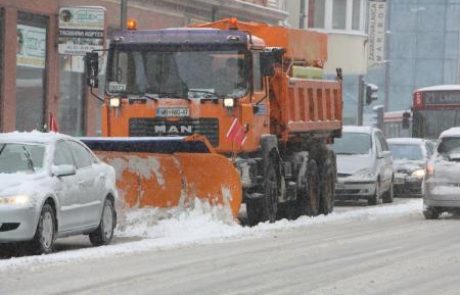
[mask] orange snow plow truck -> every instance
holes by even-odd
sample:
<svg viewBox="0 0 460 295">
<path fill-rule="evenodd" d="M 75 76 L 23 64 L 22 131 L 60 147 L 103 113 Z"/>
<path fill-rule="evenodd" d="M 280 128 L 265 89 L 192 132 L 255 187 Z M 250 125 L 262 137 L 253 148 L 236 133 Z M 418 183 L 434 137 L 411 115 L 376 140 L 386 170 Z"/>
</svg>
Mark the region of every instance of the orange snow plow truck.
<svg viewBox="0 0 460 295">
<path fill-rule="evenodd" d="M 107 56 L 104 97 L 98 97 L 102 102 L 102 137 L 82 139 L 96 154 L 116 168 L 118 184 L 121 195 L 129 206 L 174 207 L 193 198 L 209 200 L 213 204 L 229 205 L 233 215 L 237 216 L 242 202 L 246 203 L 248 222 L 252 225 L 265 221 L 272 222 L 281 217 L 293 218 L 305 214 L 310 215 L 327 214 L 333 210 L 336 173 L 335 154 L 326 146 L 342 134 L 342 74 L 338 69 L 336 79 L 325 80 L 322 67 L 327 59 L 327 34 L 255 23 L 240 22 L 235 19 L 226 19 L 212 23 L 197 24 L 193 27 L 156 30 L 132 30 L 120 31 L 113 36 Z M 92 89 L 98 87 L 99 57 L 97 52 L 86 54 L 87 85 Z"/>
</svg>

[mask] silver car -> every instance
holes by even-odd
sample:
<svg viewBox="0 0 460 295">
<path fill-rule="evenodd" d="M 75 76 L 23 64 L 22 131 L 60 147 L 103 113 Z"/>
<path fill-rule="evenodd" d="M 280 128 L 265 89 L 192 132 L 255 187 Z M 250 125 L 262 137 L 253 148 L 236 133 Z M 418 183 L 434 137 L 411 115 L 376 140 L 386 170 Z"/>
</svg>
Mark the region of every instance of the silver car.
<svg viewBox="0 0 460 295">
<path fill-rule="evenodd" d="M 385 203 L 393 202 L 393 171 L 391 154 L 382 133 L 379 129 L 371 127 L 344 126 L 341 138 L 335 139 L 334 144 L 331 146 L 336 154 L 337 160 L 337 181 L 335 191 L 335 196 L 336 200 L 354 200 L 363 199 L 367 200 L 369 205 L 374 205 L 378 203 L 381 198 Z"/>
<path fill-rule="evenodd" d="M 460 211 L 460 128 L 456 127 L 444 131 L 440 136 L 440 140 L 434 155 L 429 163 L 427 164 L 425 180 L 425 190 L 423 215 L 428 219 L 437 219 L 442 212 L 451 211 Z"/>
<path fill-rule="evenodd" d="M 16 133 L 0 134 L 0 243 L 6 243 L 27 241 L 33 253 L 52 253 L 55 238 L 81 234 L 88 234 L 93 245 L 102 245 L 107 244 L 111 241 L 116 223 L 115 202 L 117 198 L 117 193 L 115 183 L 115 172 L 113 168 L 97 159 L 91 151 L 80 141 L 61 134 L 36 132 L 28 133 Z"/>
</svg>

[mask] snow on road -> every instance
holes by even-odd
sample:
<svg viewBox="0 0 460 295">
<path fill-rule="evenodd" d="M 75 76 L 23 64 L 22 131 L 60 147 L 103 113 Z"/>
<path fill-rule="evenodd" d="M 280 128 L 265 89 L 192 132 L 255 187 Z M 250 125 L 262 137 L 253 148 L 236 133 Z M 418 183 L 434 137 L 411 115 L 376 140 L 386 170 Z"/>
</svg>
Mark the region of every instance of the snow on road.
<svg viewBox="0 0 460 295">
<path fill-rule="evenodd" d="M 133 209 L 121 213 L 118 227 L 116 231 L 116 236 L 122 238 L 135 238 L 139 240 L 95 248 L 86 248 L 60 252 L 49 255 L 21 257 L 0 260 L 0 272 L 15 268 L 39 268 L 47 265 L 65 263 L 82 260 L 88 260 L 115 255 L 123 255 L 151 250 L 178 247 L 186 247 L 199 244 L 219 243 L 228 240 L 248 239 L 272 235 L 277 232 L 291 229 L 335 223 L 341 223 L 349 221 L 362 221 L 397 217 L 402 215 L 415 214 L 420 215 L 422 210 L 422 199 L 417 199 L 394 204 L 371 207 L 353 208 L 353 210 L 340 210 L 327 216 L 307 217 L 302 217 L 294 221 L 282 220 L 272 224 L 264 223 L 251 228 L 242 226 L 230 218 L 224 209 L 215 208 L 199 203 L 195 204 L 194 208 L 189 210 L 171 210 L 167 212 L 150 209 Z"/>
</svg>

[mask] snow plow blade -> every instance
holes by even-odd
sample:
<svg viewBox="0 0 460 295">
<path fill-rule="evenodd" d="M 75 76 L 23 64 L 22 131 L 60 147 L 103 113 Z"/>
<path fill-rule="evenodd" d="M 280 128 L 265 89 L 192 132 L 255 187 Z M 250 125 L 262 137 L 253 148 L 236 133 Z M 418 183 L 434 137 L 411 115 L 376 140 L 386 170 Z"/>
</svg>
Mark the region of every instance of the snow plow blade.
<svg viewBox="0 0 460 295">
<path fill-rule="evenodd" d="M 120 197 L 128 207 L 156 207 L 165 208 L 186 205 L 195 198 L 206 200 L 213 205 L 223 205 L 229 207 L 235 218 L 238 214 L 242 198 L 242 192 L 239 174 L 231 162 L 225 157 L 214 152 L 206 139 L 199 136 L 191 136 L 189 137 L 155 137 L 121 138 L 99 137 L 81 139 L 100 159 L 114 167 L 117 175 L 117 185 Z"/>
</svg>

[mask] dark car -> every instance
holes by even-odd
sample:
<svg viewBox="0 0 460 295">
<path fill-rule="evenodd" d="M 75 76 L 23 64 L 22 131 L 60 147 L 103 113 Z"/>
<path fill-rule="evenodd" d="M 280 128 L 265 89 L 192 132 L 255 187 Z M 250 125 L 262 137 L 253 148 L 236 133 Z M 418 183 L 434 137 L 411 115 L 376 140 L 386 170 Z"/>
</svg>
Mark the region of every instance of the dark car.
<svg viewBox="0 0 460 295">
<path fill-rule="evenodd" d="M 426 166 L 433 153 L 432 146 L 429 141 L 419 138 L 393 138 L 387 140 L 392 154 L 395 173 L 394 182 L 394 190 L 395 196 L 410 196 L 423 197 L 423 182 L 425 175 Z"/>
</svg>

